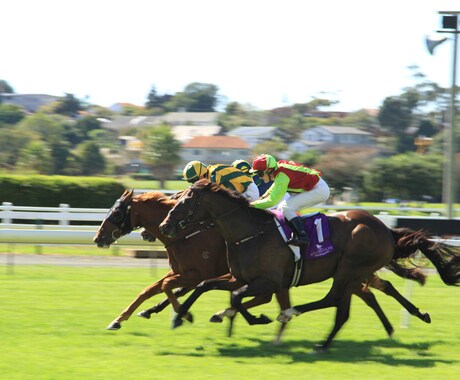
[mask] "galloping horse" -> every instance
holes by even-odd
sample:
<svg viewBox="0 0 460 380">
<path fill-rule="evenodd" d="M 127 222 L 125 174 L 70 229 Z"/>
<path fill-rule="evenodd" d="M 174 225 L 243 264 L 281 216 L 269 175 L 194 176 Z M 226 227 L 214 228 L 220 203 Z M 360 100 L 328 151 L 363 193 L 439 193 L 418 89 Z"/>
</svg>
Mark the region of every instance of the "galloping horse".
<svg viewBox="0 0 460 380">
<path fill-rule="evenodd" d="M 305 285 L 323 281 L 332 277 L 333 283 L 329 293 L 321 300 L 281 310 L 281 320 L 309 311 L 330 307 L 337 307 L 334 327 L 319 349 L 326 350 L 337 333 L 349 317 L 351 294 L 364 294 L 363 284 L 366 280 L 374 278 L 376 271 L 384 267 L 391 269 L 399 266 L 397 260 L 411 258 L 419 249 L 434 264 L 443 281 L 449 285 L 458 285 L 460 281 L 460 252 L 458 248 L 432 242 L 422 233 L 404 229 L 389 229 L 377 218 L 362 210 L 343 211 L 328 217 L 332 241 L 335 248 L 332 254 L 308 261 L 301 274 L 297 285 Z M 180 200 L 159 227 L 163 234 L 174 237 L 185 227 L 203 220 L 211 219 L 226 241 L 228 262 L 232 274 L 243 286 L 232 292 L 231 305 L 237 309 L 250 324 L 267 323 L 266 316 L 256 317 L 249 313 L 240 302 L 245 297 L 269 293 L 286 294 L 293 277 L 295 265 L 292 252 L 281 236 L 271 213 L 250 207 L 247 200 L 206 180 L 200 180 L 184 192 Z M 226 288 L 222 283 L 216 282 L 210 288 Z"/>
<path fill-rule="evenodd" d="M 209 223 L 185 229 L 176 237 L 170 238 L 162 234 L 159 230 L 159 225 L 176 203 L 177 196 L 169 197 L 160 192 L 150 192 L 133 197 L 133 191 L 125 190 L 120 199 L 116 201 L 99 228 L 93 240 L 100 247 L 108 247 L 119 238 L 131 232 L 136 228 L 143 227 L 150 235 L 159 240 L 165 245 L 171 270 L 160 279 L 143 290 L 121 314 L 110 323 L 107 329 L 112 330 L 117 330 L 121 328 L 121 322 L 128 319 L 143 302 L 157 294 L 163 292 L 167 295 L 168 299 L 149 309 L 143 311 L 138 315 L 148 319 L 152 313 L 158 313 L 171 303 L 175 311 L 179 311 L 180 304 L 176 297 L 185 294 L 204 280 L 223 275 L 229 272 L 226 257 L 226 248 L 225 241 L 217 230 Z M 268 293 L 247 302 L 246 307 L 250 308 L 260 304 L 270 302 L 272 295 Z M 213 321 L 221 321 L 219 313 L 214 316 Z M 183 317 L 191 322 L 192 316 L 186 313 Z M 179 287 L 177 293 L 172 291 Z"/>
</svg>

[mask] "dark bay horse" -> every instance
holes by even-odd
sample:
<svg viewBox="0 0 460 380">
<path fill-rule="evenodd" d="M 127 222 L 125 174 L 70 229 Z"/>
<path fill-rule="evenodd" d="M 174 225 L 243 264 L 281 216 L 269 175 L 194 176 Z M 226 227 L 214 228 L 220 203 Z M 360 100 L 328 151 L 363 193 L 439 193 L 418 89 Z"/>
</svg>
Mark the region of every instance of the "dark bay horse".
<svg viewBox="0 0 460 380">
<path fill-rule="evenodd" d="M 332 287 L 326 296 L 321 300 L 281 310 L 283 317 L 287 318 L 309 311 L 330 307 L 336 307 L 336 315 L 334 327 L 319 349 L 326 350 L 337 333 L 349 317 L 351 294 L 363 294 L 367 289 L 362 287 L 370 279 L 375 279 L 375 272 L 384 267 L 392 268 L 399 267 L 398 260 L 409 259 L 419 250 L 433 263 L 444 282 L 449 285 L 460 285 L 460 248 L 431 242 L 424 233 L 403 229 L 389 229 L 378 219 L 365 211 L 359 210 L 341 212 L 328 216 L 332 241 L 335 248 L 333 253 L 307 262 L 297 285 L 305 285 L 323 281 L 332 277 L 333 281 Z M 235 193 L 225 190 L 206 180 L 200 180 L 184 192 L 183 196 L 160 226 L 160 230 L 166 235 L 173 236 L 181 233 L 181 229 L 207 219 L 211 219 L 226 241 L 228 262 L 232 274 L 242 287 L 232 292 L 231 304 L 241 313 L 250 324 L 267 323 L 265 316 L 255 317 L 244 308 L 241 302 L 244 297 L 270 293 L 286 294 L 285 305 L 289 304 L 287 292 L 292 280 L 295 266 L 293 254 L 281 236 L 271 213 L 250 207 L 247 200 Z M 219 284 L 210 288 L 220 288 Z"/>
<path fill-rule="evenodd" d="M 171 238 L 164 235 L 159 231 L 159 225 L 176 203 L 177 195 L 169 197 L 160 192 L 150 192 L 133 197 L 133 191 L 126 190 L 113 206 L 99 228 L 93 240 L 100 247 L 108 247 L 118 239 L 138 228 L 143 227 L 148 234 L 159 240 L 165 245 L 171 270 L 160 279 L 143 290 L 121 314 L 110 323 L 107 329 L 116 330 L 121 328 L 121 322 L 128 319 L 143 302 L 157 294 L 164 292 L 168 299 L 149 309 L 138 314 L 145 318 L 150 318 L 151 313 L 158 313 L 171 303 L 175 311 L 179 311 L 180 304 L 177 297 L 186 294 L 204 280 L 223 275 L 229 272 L 226 256 L 226 247 L 225 242 L 220 233 L 209 224 L 203 224 L 184 229 L 178 236 Z M 268 293 L 247 302 L 245 306 L 249 308 L 264 303 L 270 302 L 272 295 Z M 185 314 L 184 318 L 191 321 L 191 314 Z M 179 289 L 175 294 L 174 289 Z M 217 313 L 215 318 L 220 318 Z"/>
</svg>

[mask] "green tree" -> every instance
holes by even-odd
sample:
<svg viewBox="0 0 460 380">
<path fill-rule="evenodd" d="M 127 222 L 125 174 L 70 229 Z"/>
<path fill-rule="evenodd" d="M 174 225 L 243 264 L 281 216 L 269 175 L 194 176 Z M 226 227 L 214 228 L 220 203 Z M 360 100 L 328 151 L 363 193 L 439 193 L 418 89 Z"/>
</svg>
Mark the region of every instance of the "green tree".
<svg viewBox="0 0 460 380">
<path fill-rule="evenodd" d="M 97 174 L 102 174 L 106 167 L 106 161 L 103 155 L 102 155 L 98 146 L 95 142 L 91 141 L 86 141 L 81 144 L 77 147 L 78 157 L 79 163 L 81 167 L 81 174 L 90 176 Z"/>
<path fill-rule="evenodd" d="M 253 147 L 252 151 L 255 156 L 262 154 L 268 154 L 273 155 L 277 160 L 281 154 L 287 150 L 287 144 L 281 140 L 278 136 L 274 138 L 263 142 Z"/>
<path fill-rule="evenodd" d="M 17 124 L 17 130 L 24 131 L 38 135 L 40 139 L 49 143 L 60 140 L 65 139 L 64 134 L 67 122 L 66 119 L 59 115 L 49 115 L 42 113 L 36 113 L 23 119 Z"/>
<path fill-rule="evenodd" d="M 10 170 L 14 169 L 18 161 L 19 157 L 20 151 L 33 140 L 38 138 L 38 136 L 25 131 L 18 130 L 17 128 L 0 128 L 0 167 Z"/>
<path fill-rule="evenodd" d="M 167 126 L 164 125 L 150 128 L 143 140 L 144 144 L 144 147 L 142 155 L 143 160 L 151 167 L 153 173 L 160 181 L 160 187 L 164 188 L 166 180 L 174 176 L 174 170 L 176 166 L 180 161 L 179 150 L 180 152 L 181 143 L 175 139 L 171 129 Z"/>
<path fill-rule="evenodd" d="M 32 141 L 22 149 L 19 153 L 19 158 L 17 164 L 17 169 L 24 173 L 34 173 L 50 175 L 53 171 L 53 164 L 51 155 L 51 151 L 48 145 L 44 141 L 36 140 Z"/>
<path fill-rule="evenodd" d="M 65 92 L 65 96 L 58 101 L 57 101 L 55 106 L 54 111 L 58 114 L 64 115 L 72 117 L 76 117 L 80 111 L 84 109 L 83 103 L 72 94 L 66 93 Z"/>
<path fill-rule="evenodd" d="M 183 109 L 188 112 L 214 112 L 218 102 L 218 87 L 212 84 L 194 82 L 187 85 L 183 92 L 176 93 L 166 105 L 169 109 L 177 111 Z"/>
<path fill-rule="evenodd" d="M 396 155 L 389 158 L 375 160 L 365 175 L 363 185 L 363 190 L 369 200 L 379 201 L 387 197 L 409 200 L 423 200 L 426 195 L 438 200 L 441 200 L 443 169 L 443 157 L 440 155 L 422 155 L 412 152 L 404 154 Z"/>
<path fill-rule="evenodd" d="M 14 93 L 14 89 L 10 86 L 8 82 L 4 80 L 0 80 L 0 93 Z M 1 103 L 1 99 L 0 97 L 0 101 Z"/>
<path fill-rule="evenodd" d="M 15 105 L 7 104 L 0 104 L 0 127 L 5 124 L 15 124 L 22 120 L 25 116 L 25 114 L 24 110 L 20 107 Z"/>
</svg>

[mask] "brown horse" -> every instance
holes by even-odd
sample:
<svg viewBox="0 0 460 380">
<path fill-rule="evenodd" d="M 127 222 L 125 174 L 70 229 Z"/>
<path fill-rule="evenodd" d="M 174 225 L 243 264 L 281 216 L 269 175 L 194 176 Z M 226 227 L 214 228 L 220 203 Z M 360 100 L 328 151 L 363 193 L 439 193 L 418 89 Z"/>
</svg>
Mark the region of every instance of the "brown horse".
<svg viewBox="0 0 460 380">
<path fill-rule="evenodd" d="M 141 311 L 138 315 L 148 319 L 154 313 L 158 313 L 168 306 L 171 298 L 174 309 L 179 312 L 174 324 L 178 325 L 183 318 L 192 322 L 192 316 L 187 311 L 183 313 L 177 298 L 185 294 L 203 281 L 223 274 L 229 271 L 226 259 L 226 253 L 225 242 L 217 230 L 210 228 L 210 224 L 200 224 L 184 230 L 177 238 L 171 239 L 161 234 L 158 226 L 175 204 L 179 194 L 169 197 L 160 192 L 151 192 L 133 197 L 133 191 L 126 190 L 113 206 L 99 228 L 94 239 L 99 247 L 107 247 L 124 235 L 128 234 L 137 227 L 146 228 L 142 235 L 149 236 L 151 240 L 158 239 L 165 244 L 171 269 L 167 274 L 157 281 L 144 289 L 122 312 L 119 316 L 112 321 L 107 328 L 111 330 L 117 330 L 121 328 L 121 322 L 128 319 L 143 302 L 160 293 L 165 292 L 168 298 L 149 309 Z M 410 313 L 417 316 L 425 322 L 429 322 L 429 315 L 420 313 L 418 309 L 397 292 L 395 288 L 388 282 L 375 277 L 369 280 L 369 285 L 382 291 L 398 300 Z M 394 266 L 393 271 L 403 277 L 413 279 L 423 284 L 425 278 L 419 273 Z M 379 316 L 387 332 L 391 335 L 393 328 L 377 304 L 367 300 L 361 296 Z M 236 309 L 228 309 L 217 313 L 210 318 L 212 322 L 222 322 L 224 316 L 230 316 L 229 336 L 231 334 L 232 324 Z M 271 294 L 249 301 L 245 306 L 250 307 L 271 301 Z M 236 281 L 226 282 L 227 286 L 240 287 Z M 283 324 L 278 335 L 280 341 Z M 364 293 L 368 299 L 372 294 Z M 284 302 L 281 295 L 279 302 Z"/>
<path fill-rule="evenodd" d="M 168 298 L 152 308 L 142 311 L 139 315 L 145 318 L 150 318 L 151 313 L 158 313 L 171 303 L 175 312 L 179 311 L 180 304 L 176 297 L 185 294 L 204 280 L 222 275 L 229 272 L 226 257 L 226 247 L 225 242 L 220 234 L 210 223 L 197 225 L 185 229 L 176 237 L 170 238 L 162 234 L 159 230 L 159 225 L 176 203 L 177 196 L 169 197 L 160 192 L 150 192 L 133 197 L 133 191 L 126 190 L 113 206 L 99 228 L 93 240 L 100 247 L 108 247 L 119 238 L 131 232 L 137 228 L 143 227 L 148 234 L 159 240 L 165 245 L 171 270 L 160 279 L 143 290 L 121 314 L 110 323 L 107 329 L 112 330 L 117 330 L 121 328 L 121 322 L 128 319 L 143 302 L 157 294 L 164 292 Z M 245 306 L 249 308 L 264 303 L 270 302 L 272 295 L 268 293 L 247 302 Z M 184 314 L 185 319 L 192 321 L 191 314 Z M 179 288 L 177 292 L 172 291 Z"/>
<path fill-rule="evenodd" d="M 330 307 L 336 307 L 335 326 L 320 347 L 323 351 L 328 348 L 337 333 L 349 317 L 351 294 L 357 294 L 369 302 L 362 285 L 369 279 L 374 279 L 376 271 L 386 266 L 390 268 L 398 266 L 397 260 L 411 257 L 420 249 L 427 258 L 434 264 L 444 282 L 449 285 L 458 285 L 460 281 L 460 252 L 458 248 L 434 243 L 428 240 L 424 234 L 408 230 L 389 229 L 378 219 L 365 211 L 354 210 L 337 213 L 328 217 L 332 241 L 335 248 L 333 254 L 308 261 L 302 272 L 296 286 L 320 282 L 332 277 L 334 281 L 329 292 L 322 300 L 284 309 L 282 304 L 281 319 L 309 311 Z M 174 236 L 180 233 L 182 228 L 206 219 L 211 219 L 227 242 L 227 256 L 231 272 L 242 286 L 233 292 L 231 304 L 241 313 L 250 324 L 268 323 L 265 316 L 255 317 L 242 306 L 241 302 L 244 297 L 273 293 L 284 294 L 284 306 L 289 304 L 287 290 L 290 286 L 293 278 L 295 265 L 292 253 L 281 236 L 271 213 L 250 207 L 246 199 L 205 180 L 201 180 L 188 189 L 160 226 L 162 233 L 169 236 Z M 212 288 L 219 288 L 219 283 L 213 283 Z"/>
</svg>

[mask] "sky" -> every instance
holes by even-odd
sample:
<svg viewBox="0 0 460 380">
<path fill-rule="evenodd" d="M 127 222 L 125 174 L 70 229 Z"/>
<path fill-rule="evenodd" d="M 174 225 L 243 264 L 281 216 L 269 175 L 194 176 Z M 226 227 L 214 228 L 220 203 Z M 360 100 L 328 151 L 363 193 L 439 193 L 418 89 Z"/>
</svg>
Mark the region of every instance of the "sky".
<svg viewBox="0 0 460 380">
<path fill-rule="evenodd" d="M 165 1 L 149 0 L 2 0 L 0 4 L 0 29 L 1 41 L 0 78 L 7 81 L 17 93 L 60 95 L 70 93 L 93 104 L 107 107 L 123 101 L 143 106 L 153 85 L 159 94 L 175 94 L 194 82 L 215 84 L 224 103 L 233 101 L 251 105 L 257 109 L 267 109 L 308 102 L 315 98 L 326 98 L 339 102 L 329 109 L 352 112 L 364 108 L 379 108 L 387 96 L 399 95 L 403 88 L 415 84 L 409 65 L 417 65 L 426 78 L 444 87 L 452 86 L 453 41 L 449 40 L 438 46 L 434 55 L 429 55 L 425 42 L 426 35 L 440 35 L 441 21 L 440 11 L 460 11 L 460 0 L 169 0 Z"/>
</svg>

